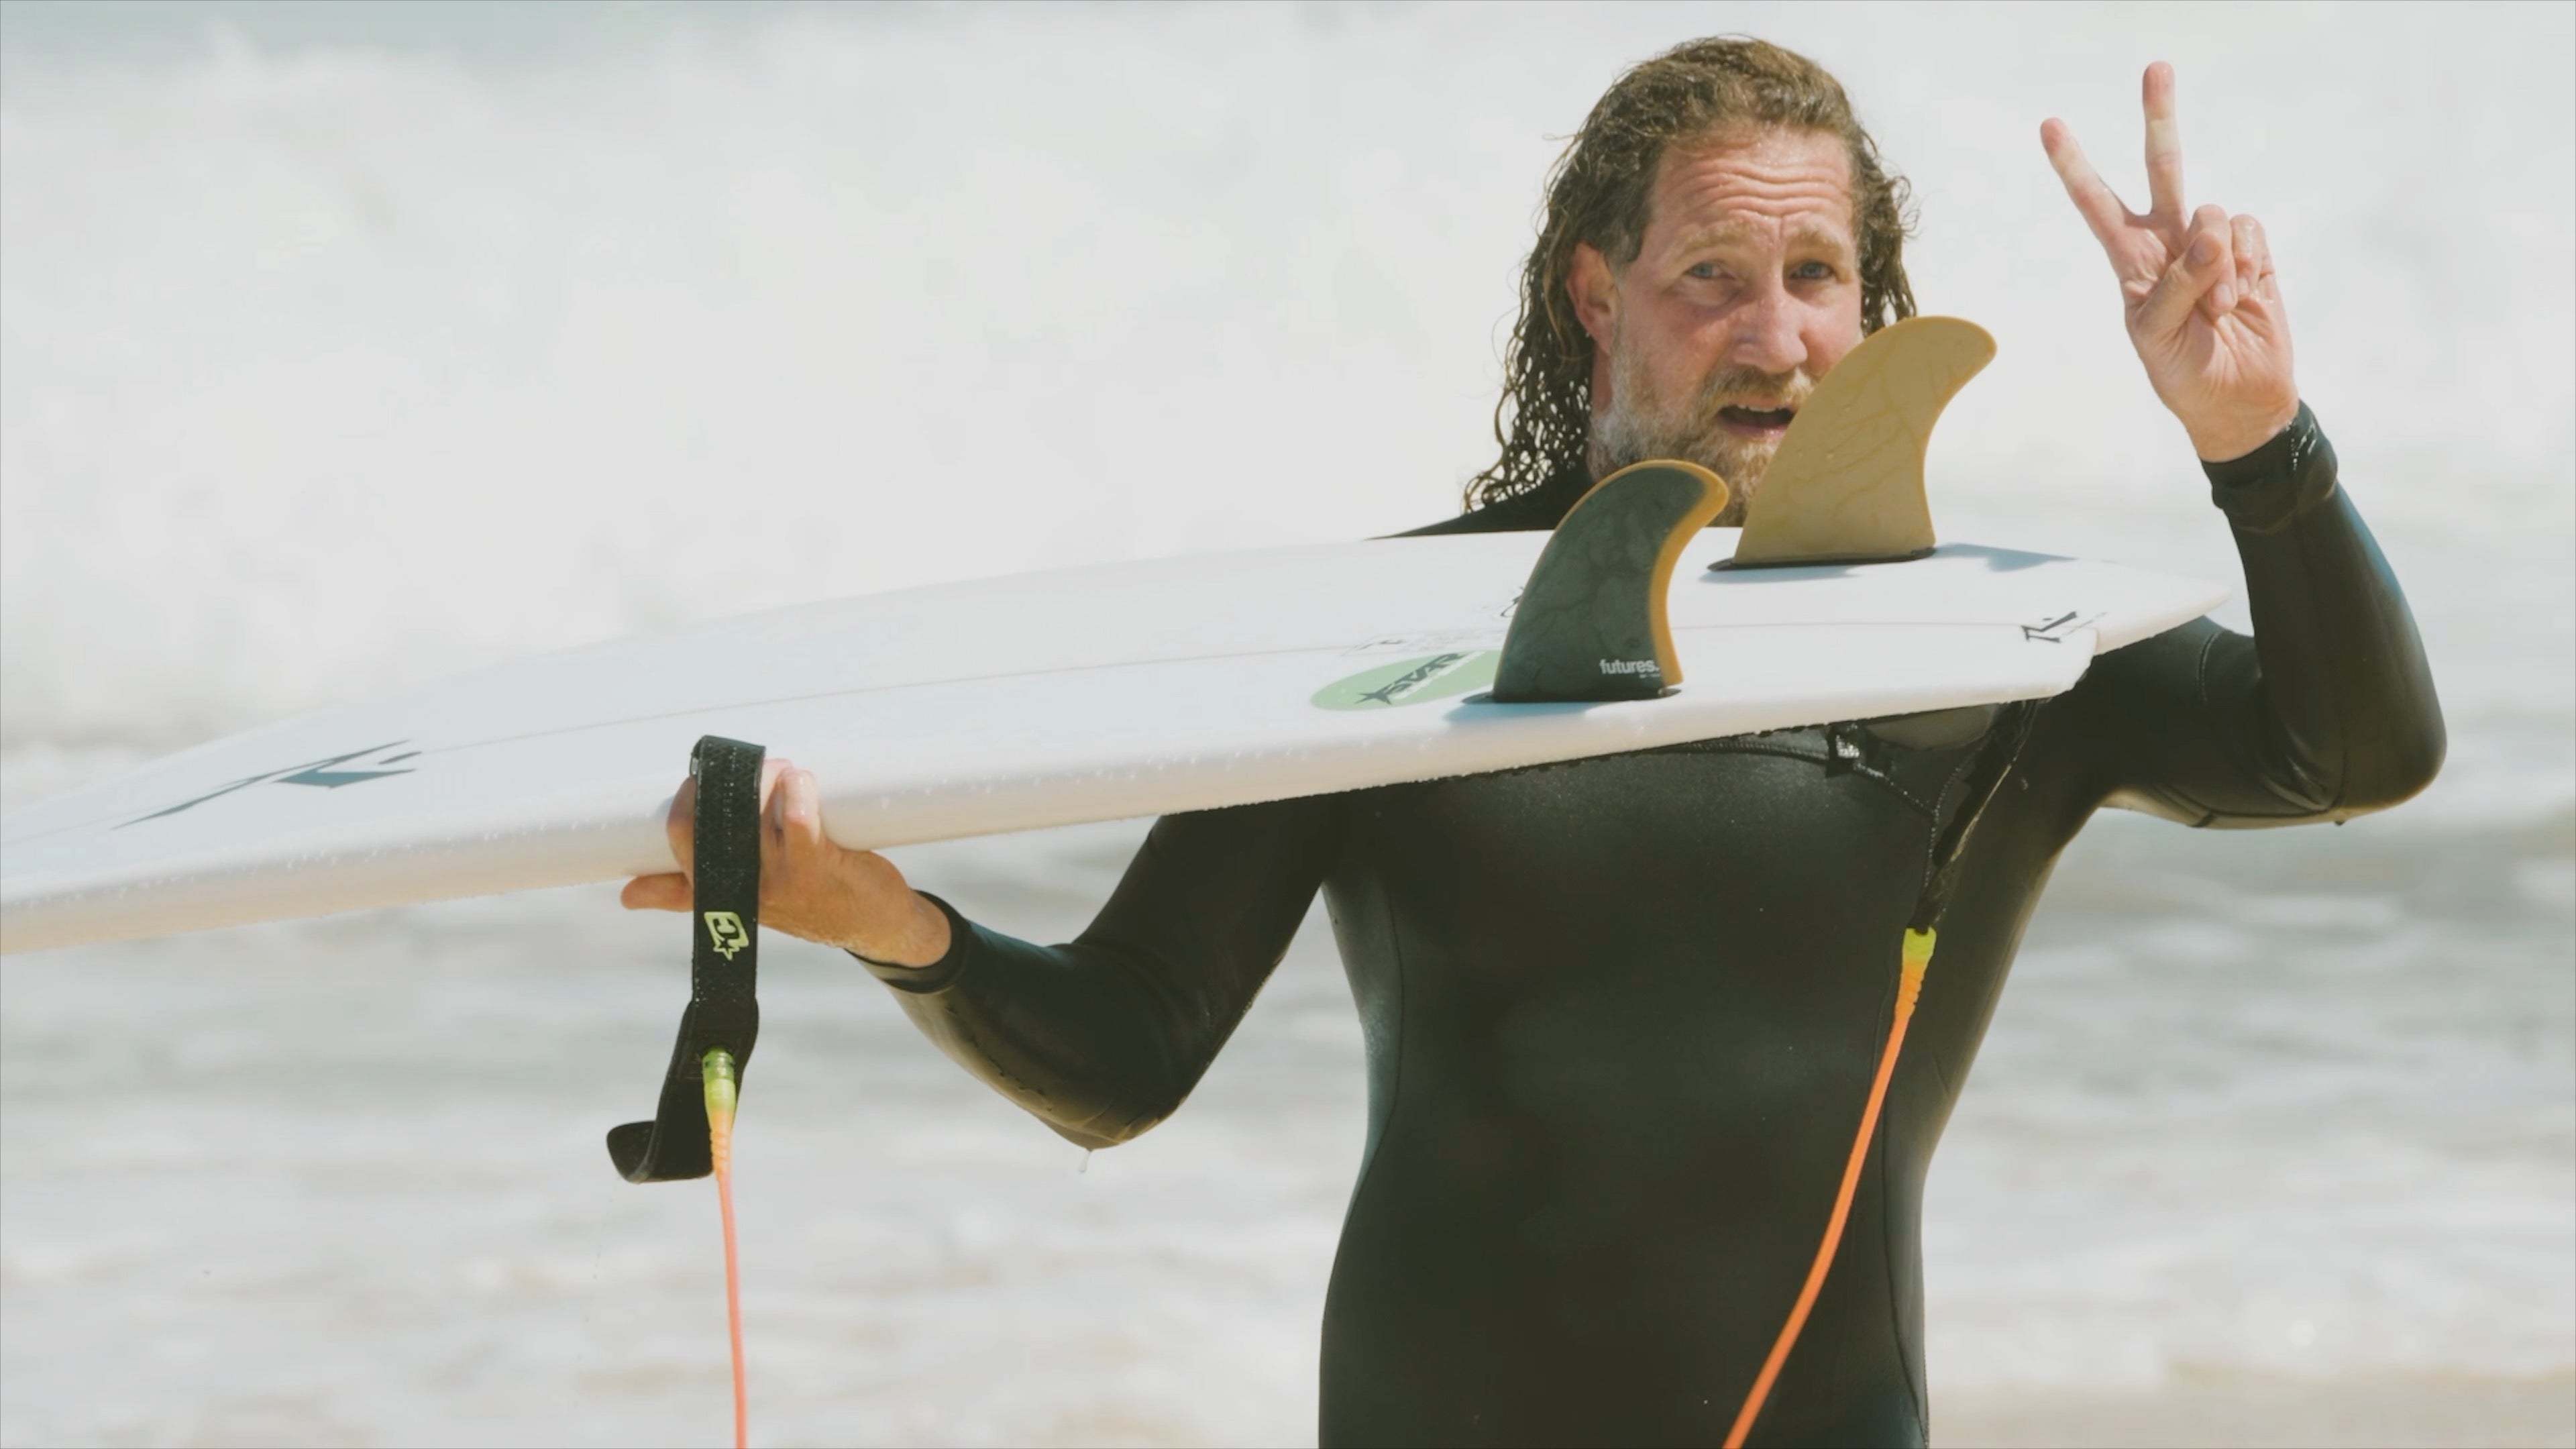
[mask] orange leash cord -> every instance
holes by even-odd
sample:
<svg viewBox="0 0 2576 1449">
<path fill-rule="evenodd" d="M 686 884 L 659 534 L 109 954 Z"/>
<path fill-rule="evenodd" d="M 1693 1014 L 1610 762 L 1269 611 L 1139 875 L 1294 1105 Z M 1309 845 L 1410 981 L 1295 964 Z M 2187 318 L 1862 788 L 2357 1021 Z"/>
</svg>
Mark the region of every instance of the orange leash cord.
<svg viewBox="0 0 2576 1449">
<path fill-rule="evenodd" d="M 1933 954 L 1935 932 L 1909 929 L 1904 933 L 1900 982 L 1893 1020 L 1825 1232 L 1798 1297 L 1723 1443 L 1726 1449 L 1742 1449 L 1752 1428 L 1810 1313 L 1835 1258 L 1897 1060 Z"/>
<path fill-rule="evenodd" d="M 718 1190 L 722 1226 L 733 1393 L 734 1442 L 737 1449 L 748 1449 L 748 1412 L 745 1344 L 739 1292 L 740 1277 L 730 1151 L 738 1093 L 737 1069 L 731 1054 L 718 1047 L 707 1052 L 702 1063 L 713 1172 Z"/>
</svg>

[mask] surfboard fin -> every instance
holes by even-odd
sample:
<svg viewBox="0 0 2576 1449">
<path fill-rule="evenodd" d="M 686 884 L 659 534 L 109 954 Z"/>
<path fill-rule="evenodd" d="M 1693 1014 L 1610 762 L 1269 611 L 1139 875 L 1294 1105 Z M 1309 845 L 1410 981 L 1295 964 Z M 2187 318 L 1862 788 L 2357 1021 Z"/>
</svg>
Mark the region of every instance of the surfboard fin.
<svg viewBox="0 0 2576 1449">
<path fill-rule="evenodd" d="M 1682 679 L 1667 620 L 1666 600 L 1675 563 L 1690 539 L 1725 507 L 1728 485 L 1710 470 L 1680 460 L 1655 460 L 1634 464 L 1600 481 L 1571 509 L 1541 552 L 1514 611 L 1489 698 L 1498 703 L 1611 701 L 1654 697 Z"/>
<path fill-rule="evenodd" d="M 722 1051 L 730 1059 L 730 1083 L 737 1085 L 757 1039 L 759 1018 L 756 989 L 760 871 L 760 787 L 764 748 L 711 735 L 697 741 L 689 768 L 697 786 L 693 822 L 692 991 L 652 1120 L 622 1124 L 607 1133 L 607 1148 L 618 1171 L 631 1182 L 675 1181 L 707 1176 L 714 1168 L 707 1103 L 710 1051 Z"/>
<path fill-rule="evenodd" d="M 1949 401 L 1995 354 L 1993 337 L 1975 324 L 1949 317 L 1919 317 L 1892 324 L 1871 335 L 1828 372 L 1800 409 L 1748 504 L 1746 520 L 1733 557 L 1714 568 L 1892 561 L 1921 556 L 1936 544 L 1922 475 L 1930 433 Z"/>
</svg>

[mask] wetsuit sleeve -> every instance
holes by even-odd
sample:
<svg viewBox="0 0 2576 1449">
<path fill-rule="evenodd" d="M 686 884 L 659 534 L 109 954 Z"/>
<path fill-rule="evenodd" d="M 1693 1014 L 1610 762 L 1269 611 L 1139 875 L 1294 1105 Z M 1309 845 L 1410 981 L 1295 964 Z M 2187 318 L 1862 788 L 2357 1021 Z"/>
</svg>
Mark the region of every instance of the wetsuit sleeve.
<svg viewBox="0 0 2576 1449">
<path fill-rule="evenodd" d="M 952 925 L 951 949 L 941 961 L 920 969 L 864 963 L 891 987 L 913 1022 L 946 1054 L 1077 1145 L 1092 1149 L 1130 1140 L 1169 1115 L 1191 1091 L 1283 956 L 1324 876 L 1338 841 L 1339 801 L 1322 797 L 1168 816 L 1156 823 L 1107 904 L 1075 942 L 1038 946 L 977 925 L 934 896 Z"/>
<path fill-rule="evenodd" d="M 2226 513 L 2241 557 L 2254 632 L 2250 639 L 2204 619 L 2103 657 L 2076 691 L 2085 728 L 2100 750 L 2105 802 L 2199 825 L 2250 827 L 2348 818 L 2399 803 L 2431 782 L 2445 754 L 2445 732 L 2423 647 L 2393 574 L 2337 479 L 2335 454 L 2304 404 L 2290 427 L 2251 455 L 2206 467 L 2216 504 Z"/>
</svg>

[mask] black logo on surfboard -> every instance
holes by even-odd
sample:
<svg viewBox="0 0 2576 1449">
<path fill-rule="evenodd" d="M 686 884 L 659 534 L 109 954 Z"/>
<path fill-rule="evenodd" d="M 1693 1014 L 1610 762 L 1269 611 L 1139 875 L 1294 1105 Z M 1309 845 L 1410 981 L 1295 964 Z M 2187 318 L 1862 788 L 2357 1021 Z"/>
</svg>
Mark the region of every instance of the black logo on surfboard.
<svg viewBox="0 0 2576 1449">
<path fill-rule="evenodd" d="M 249 787 L 269 783 L 333 789 L 411 772 L 417 767 L 385 768 L 416 757 L 421 752 L 402 748 L 409 742 L 398 741 L 294 765 L 235 780 L 198 796 L 122 823 L 118 828 L 183 812 L 196 806 Z"/>
<path fill-rule="evenodd" d="M 2103 616 L 2099 613 L 2079 618 L 2077 613 L 2070 611 L 2058 615 L 2038 625 L 2026 624 L 2020 625 L 2026 641 L 2061 643 L 2075 631 L 2090 626 Z"/>
</svg>

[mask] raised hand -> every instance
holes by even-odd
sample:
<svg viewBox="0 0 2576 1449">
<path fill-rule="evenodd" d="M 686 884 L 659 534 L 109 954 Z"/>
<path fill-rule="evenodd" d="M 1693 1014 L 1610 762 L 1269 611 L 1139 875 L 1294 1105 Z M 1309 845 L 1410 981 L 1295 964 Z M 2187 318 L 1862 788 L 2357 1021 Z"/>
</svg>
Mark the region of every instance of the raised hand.
<svg viewBox="0 0 2576 1449">
<path fill-rule="evenodd" d="M 2245 455 L 2272 438 L 2296 416 L 2298 404 L 2287 319 L 2264 232 L 2255 218 L 2206 205 L 2186 214 L 2172 67 L 2159 61 L 2146 69 L 2143 90 L 2150 210 L 2132 213 L 2091 168 L 2067 124 L 2053 117 L 2042 124 L 2041 138 L 2051 163 L 2110 260 L 2122 290 L 2127 330 L 2157 395 L 2184 425 L 2200 458 L 2215 462 Z"/>
<path fill-rule="evenodd" d="M 893 864 L 874 852 L 848 850 L 833 843 L 822 832 L 818 783 L 812 774 L 776 757 L 765 760 L 761 789 L 763 811 L 760 922 L 807 940 L 854 951 L 871 962 L 928 967 L 946 955 L 951 934 L 947 918 L 935 905 L 912 890 Z M 678 791 L 665 824 L 679 872 L 636 877 L 622 890 L 621 903 L 629 909 L 690 910 L 692 905 L 691 882 L 695 781 L 689 780 Z"/>
</svg>

